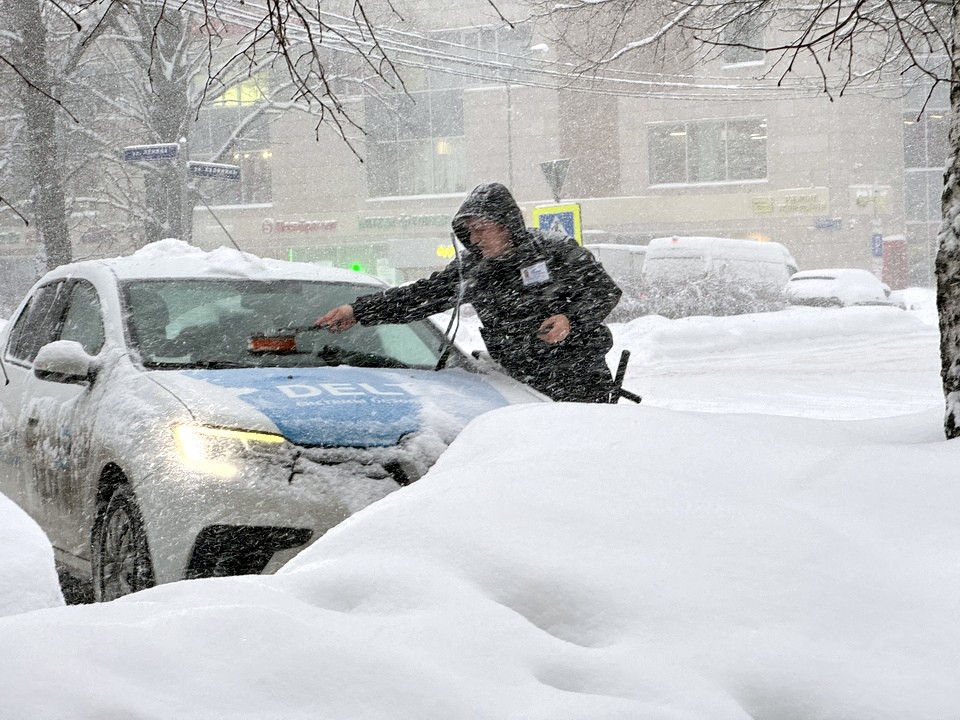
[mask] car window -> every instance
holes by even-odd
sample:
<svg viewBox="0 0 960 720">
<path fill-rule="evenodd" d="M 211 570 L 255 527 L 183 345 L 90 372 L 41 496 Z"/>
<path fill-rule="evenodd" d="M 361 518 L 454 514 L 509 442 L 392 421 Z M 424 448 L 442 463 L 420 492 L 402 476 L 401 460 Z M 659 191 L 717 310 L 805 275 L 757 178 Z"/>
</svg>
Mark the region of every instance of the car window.
<svg viewBox="0 0 960 720">
<path fill-rule="evenodd" d="M 104 342 L 104 329 L 99 297 L 95 289 L 88 281 L 78 281 L 73 286 L 59 338 L 63 340 L 72 340 L 81 344 L 86 352 L 91 355 L 96 355 L 102 347 Z"/>
<path fill-rule="evenodd" d="M 276 280 L 173 278 L 161 280 L 129 281 L 121 287 L 126 309 L 127 336 L 146 366 L 170 367 L 231 366 L 305 367 L 338 364 L 427 367 L 435 366 L 442 339 L 434 328 L 422 322 L 404 325 L 358 326 L 337 336 L 311 327 L 318 316 L 336 306 L 354 301 L 358 295 L 379 291 L 379 286 L 299 280 Z M 279 334 L 294 335 L 284 351 L 256 350 L 251 338 Z"/>
<path fill-rule="evenodd" d="M 383 325 L 375 328 L 380 344 L 387 355 L 397 359 L 404 364 L 412 366 L 434 366 L 438 359 L 435 352 L 436 343 L 425 343 L 422 337 L 415 332 L 411 332 L 407 326 L 401 325 Z"/>
<path fill-rule="evenodd" d="M 9 357 L 28 363 L 33 362 L 40 348 L 56 339 L 63 315 L 66 297 L 66 282 L 58 281 L 38 288 L 14 323 L 8 346 Z"/>
</svg>

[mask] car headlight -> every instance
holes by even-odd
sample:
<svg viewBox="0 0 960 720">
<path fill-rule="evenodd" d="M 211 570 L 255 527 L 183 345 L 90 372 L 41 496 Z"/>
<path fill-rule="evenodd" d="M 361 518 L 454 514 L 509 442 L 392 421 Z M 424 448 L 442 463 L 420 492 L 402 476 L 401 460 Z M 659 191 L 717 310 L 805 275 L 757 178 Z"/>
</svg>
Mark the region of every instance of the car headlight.
<svg viewBox="0 0 960 720">
<path fill-rule="evenodd" d="M 237 474 L 243 464 L 275 454 L 276 450 L 287 441 L 283 436 L 276 434 L 228 429 L 194 425 L 177 425 L 173 429 L 177 449 L 182 461 L 190 467 L 215 476 L 228 478 Z"/>
</svg>

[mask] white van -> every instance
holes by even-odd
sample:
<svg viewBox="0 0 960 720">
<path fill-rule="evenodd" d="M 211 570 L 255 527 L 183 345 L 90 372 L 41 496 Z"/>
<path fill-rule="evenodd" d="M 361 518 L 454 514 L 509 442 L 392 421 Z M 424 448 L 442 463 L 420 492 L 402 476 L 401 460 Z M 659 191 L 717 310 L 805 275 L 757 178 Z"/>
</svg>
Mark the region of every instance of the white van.
<svg viewBox="0 0 960 720">
<path fill-rule="evenodd" d="M 780 292 L 794 272 L 798 272 L 797 264 L 786 247 L 779 243 L 740 239 L 708 237 L 687 237 L 673 236 L 652 239 L 647 247 L 642 274 L 648 284 L 672 284 L 700 278 L 708 274 L 718 276 L 739 284 Z"/>
</svg>

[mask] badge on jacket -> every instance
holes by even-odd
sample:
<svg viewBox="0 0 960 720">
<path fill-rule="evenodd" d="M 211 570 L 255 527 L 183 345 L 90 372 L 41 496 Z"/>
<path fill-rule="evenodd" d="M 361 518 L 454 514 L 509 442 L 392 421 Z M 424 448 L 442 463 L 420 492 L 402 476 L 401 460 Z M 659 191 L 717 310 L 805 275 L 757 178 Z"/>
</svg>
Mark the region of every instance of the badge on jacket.
<svg viewBox="0 0 960 720">
<path fill-rule="evenodd" d="M 522 280 L 524 286 L 541 284 L 550 281 L 550 276 L 546 261 L 541 261 L 527 267 L 521 268 L 520 273 Z"/>
</svg>

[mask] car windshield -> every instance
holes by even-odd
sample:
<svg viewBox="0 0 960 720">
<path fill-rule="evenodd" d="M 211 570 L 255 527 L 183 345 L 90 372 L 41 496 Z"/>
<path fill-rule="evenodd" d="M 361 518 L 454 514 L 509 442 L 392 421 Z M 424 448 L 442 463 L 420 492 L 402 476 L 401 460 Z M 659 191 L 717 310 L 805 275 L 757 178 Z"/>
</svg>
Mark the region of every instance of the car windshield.
<svg viewBox="0 0 960 720">
<path fill-rule="evenodd" d="M 323 330 L 311 329 L 316 318 L 331 308 L 353 301 L 357 296 L 381 290 L 377 286 L 289 279 L 277 280 L 173 278 L 169 279 L 128 281 L 122 285 L 128 343 L 138 351 L 145 367 L 158 368 L 302 367 L 332 365 L 433 368 L 438 360 L 443 335 L 423 321 L 403 325 L 355 326 L 351 331 L 335 335 Z"/>
</svg>

